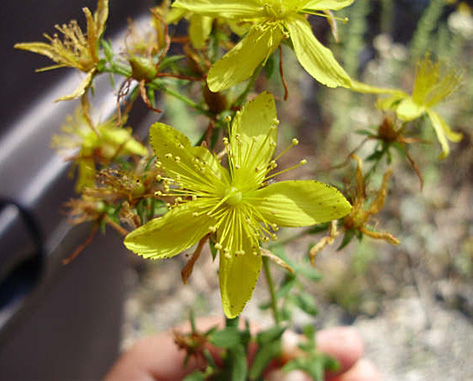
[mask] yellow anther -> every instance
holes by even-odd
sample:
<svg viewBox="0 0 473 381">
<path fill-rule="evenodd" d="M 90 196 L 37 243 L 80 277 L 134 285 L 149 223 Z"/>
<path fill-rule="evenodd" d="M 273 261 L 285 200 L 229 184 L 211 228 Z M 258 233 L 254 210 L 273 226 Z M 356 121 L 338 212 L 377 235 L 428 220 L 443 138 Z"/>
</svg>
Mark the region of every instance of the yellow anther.
<svg viewBox="0 0 473 381">
<path fill-rule="evenodd" d="M 209 229 L 210 232 L 215 233 L 217 229 L 216 226 L 210 226 Z M 217 249 L 216 245 L 215 246 Z"/>
<path fill-rule="evenodd" d="M 215 246 L 215 247 L 217 250 L 221 250 L 223 247 L 220 243 L 216 243 Z"/>
<path fill-rule="evenodd" d="M 163 194 L 163 192 L 161 191 L 156 191 L 155 194 L 155 196 L 162 196 Z"/>
<path fill-rule="evenodd" d="M 162 176 L 161 175 L 157 175 L 156 178 L 157 181 L 161 181 L 162 180 Z"/>
<path fill-rule="evenodd" d="M 225 122 L 229 123 L 231 120 L 231 116 L 227 116 L 224 118 Z"/>
<path fill-rule="evenodd" d="M 299 144 L 299 140 L 295 138 L 292 139 L 292 143 L 295 147 L 296 146 Z"/>
<path fill-rule="evenodd" d="M 300 162 L 300 165 L 306 165 L 307 164 L 307 160 L 306 159 L 302 159 Z"/>
<path fill-rule="evenodd" d="M 192 195 L 191 197 L 193 201 L 196 201 L 197 200 L 197 196 L 196 195 Z"/>
<path fill-rule="evenodd" d="M 181 159 L 179 156 L 176 156 L 174 159 L 176 163 L 179 163 Z"/>
</svg>

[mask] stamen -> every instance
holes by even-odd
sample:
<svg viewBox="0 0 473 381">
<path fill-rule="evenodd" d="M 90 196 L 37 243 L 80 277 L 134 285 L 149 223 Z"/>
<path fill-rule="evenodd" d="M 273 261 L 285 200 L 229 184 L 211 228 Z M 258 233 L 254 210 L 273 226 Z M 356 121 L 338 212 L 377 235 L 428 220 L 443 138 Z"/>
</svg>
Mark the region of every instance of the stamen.
<svg viewBox="0 0 473 381">
<path fill-rule="evenodd" d="M 277 172 L 266 177 L 265 180 L 267 180 L 284 173 L 296 168 L 300 167 L 306 164 L 307 164 L 307 160 L 303 159 L 296 165 L 278 172 Z"/>
<path fill-rule="evenodd" d="M 348 17 L 342 18 L 329 15 L 315 11 L 307 9 L 305 9 L 301 10 L 305 13 L 330 19 L 341 21 L 345 24 L 349 22 L 349 18 Z"/>
<path fill-rule="evenodd" d="M 297 146 L 299 144 L 299 140 L 295 138 L 293 138 L 291 142 L 291 145 L 289 146 L 285 149 L 275 158 L 272 160 L 276 162 L 278 160 L 292 148 L 295 146 Z"/>
</svg>

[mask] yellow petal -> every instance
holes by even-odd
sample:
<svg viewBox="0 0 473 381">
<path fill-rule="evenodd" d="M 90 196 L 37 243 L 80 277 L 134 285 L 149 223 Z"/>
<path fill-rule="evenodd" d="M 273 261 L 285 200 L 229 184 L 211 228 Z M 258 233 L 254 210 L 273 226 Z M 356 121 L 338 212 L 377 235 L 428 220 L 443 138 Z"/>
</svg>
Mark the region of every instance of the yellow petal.
<svg viewBox="0 0 473 381">
<path fill-rule="evenodd" d="M 163 168 L 169 176 L 175 178 L 178 174 L 184 186 L 190 183 L 194 185 L 198 184 L 198 189 L 204 190 L 215 191 L 216 187 L 228 182 L 228 173 L 219 163 L 213 154 L 211 154 L 204 146 L 192 147 L 190 141 L 186 136 L 170 126 L 160 123 L 154 123 L 150 129 L 150 139 L 152 147 L 157 156 L 157 160 L 162 163 Z"/>
<path fill-rule="evenodd" d="M 199 49 L 203 48 L 211 32 L 212 28 L 212 18 L 195 14 L 196 15 L 192 15 L 190 19 L 189 34 L 191 42 L 195 49 Z"/>
<path fill-rule="evenodd" d="M 442 117 L 437 113 L 427 109 L 427 113 L 431 121 L 435 131 L 438 139 L 442 147 L 442 153 L 439 157 L 439 159 L 444 159 L 449 153 L 449 145 L 447 139 L 454 142 L 459 142 L 462 138 L 462 134 L 452 131 L 448 125 Z"/>
<path fill-rule="evenodd" d="M 416 104 L 410 96 L 400 102 L 396 109 L 396 113 L 399 118 L 404 121 L 410 121 L 419 117 L 425 112 L 425 108 Z"/>
<path fill-rule="evenodd" d="M 244 18 L 264 16 L 264 7 L 261 6 L 257 0 L 243 0 L 239 1 L 223 0 L 215 0 L 211 1 L 205 0 L 177 0 L 173 3 L 173 7 L 179 8 L 183 8 L 196 13 L 212 17 L 239 18 Z"/>
<path fill-rule="evenodd" d="M 335 188 L 331 186 L 320 182 L 309 180 L 302 180 L 298 181 L 284 181 L 272 184 L 254 192 L 247 197 L 250 201 L 270 223 L 274 223 L 281 226 L 294 227 L 306 226 L 338 219 L 348 214 L 352 208 L 350 204 L 340 192 Z"/>
<path fill-rule="evenodd" d="M 169 10 L 170 11 L 166 14 L 165 19 L 166 23 L 170 24 L 174 24 L 178 22 L 184 17 L 185 17 L 188 12 L 186 9 L 178 8 L 173 8 Z"/>
<path fill-rule="evenodd" d="M 341 9 L 350 5 L 355 1 L 353 0 L 310 0 L 303 4 L 303 9 L 314 10 L 337 10 Z"/>
<path fill-rule="evenodd" d="M 283 33 L 278 25 L 267 26 L 263 27 L 258 25 L 253 27 L 245 38 L 241 40 L 238 44 L 211 67 L 208 75 L 207 82 L 211 91 L 216 92 L 227 89 L 251 77 L 255 70 L 279 45 L 283 37 Z"/>
<path fill-rule="evenodd" d="M 223 309 L 226 317 L 233 318 L 239 315 L 242 311 L 244 307 L 251 297 L 257 282 L 261 268 L 262 261 L 258 250 L 257 254 L 246 253 L 241 255 L 226 255 L 220 252 L 220 264 L 219 271 L 220 289 Z"/>
<path fill-rule="evenodd" d="M 145 258 L 156 259 L 162 259 L 174 256 L 184 251 L 196 243 L 211 231 L 209 229 L 215 222 L 213 219 L 203 214 L 196 216 L 193 215 L 197 208 L 198 204 L 190 201 L 189 203 L 176 207 L 167 213 L 162 217 L 154 219 L 128 234 L 124 241 L 125 246 L 130 250 L 139 255 Z"/>
<path fill-rule="evenodd" d="M 235 169 L 233 173 L 234 185 L 241 190 L 257 187 L 264 179 L 267 167 L 273 156 L 277 140 L 277 113 L 275 103 L 272 94 L 265 92 L 253 100 L 248 102 L 236 115 L 233 121 L 230 136 L 231 150 L 233 154 L 232 158 L 232 162 Z"/>
<path fill-rule="evenodd" d="M 351 87 L 351 81 L 348 75 L 335 59 L 332 52 L 321 44 L 314 36 L 310 25 L 304 17 L 298 16 L 290 20 L 286 23 L 294 48 L 297 57 L 300 63 L 311 76 L 321 83 L 329 87 L 336 87 L 340 86 L 347 87 Z"/>
</svg>

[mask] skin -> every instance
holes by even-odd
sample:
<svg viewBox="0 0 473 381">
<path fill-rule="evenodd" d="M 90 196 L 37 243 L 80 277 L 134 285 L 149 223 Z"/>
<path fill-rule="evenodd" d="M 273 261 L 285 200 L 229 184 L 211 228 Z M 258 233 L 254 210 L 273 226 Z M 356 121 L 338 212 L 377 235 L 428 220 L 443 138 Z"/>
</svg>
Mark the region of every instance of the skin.
<svg viewBox="0 0 473 381">
<path fill-rule="evenodd" d="M 175 344 L 172 331 L 167 331 L 140 340 L 128 351 L 123 354 L 113 366 L 105 377 L 104 381 L 119 381 L 123 380 L 144 381 L 182 380 L 187 374 L 201 365 L 194 359 L 190 360 L 187 367 L 182 367 L 185 353 L 179 350 Z M 348 327 L 337 327 L 320 331 L 317 335 L 317 345 L 319 350 L 334 357 L 339 361 L 341 368 L 337 374 L 327 374 L 327 380 L 334 381 L 380 381 L 381 377 L 378 371 L 368 360 L 362 359 L 364 349 L 360 334 L 355 329 Z M 282 380 L 311 380 L 306 375 L 300 372 L 285 373 L 279 369 L 269 369 L 266 378 L 271 381 Z M 299 336 L 289 331 L 285 336 L 283 342 L 283 358 L 290 359 L 298 354 L 297 342 Z M 197 321 L 198 329 L 204 331 L 213 326 L 223 324 L 221 318 L 204 318 Z M 176 329 L 184 332 L 190 330 L 189 324 L 184 324 Z M 213 356 L 218 360 L 218 351 L 214 348 L 209 348 Z M 256 325 L 251 328 L 257 330 Z"/>
</svg>

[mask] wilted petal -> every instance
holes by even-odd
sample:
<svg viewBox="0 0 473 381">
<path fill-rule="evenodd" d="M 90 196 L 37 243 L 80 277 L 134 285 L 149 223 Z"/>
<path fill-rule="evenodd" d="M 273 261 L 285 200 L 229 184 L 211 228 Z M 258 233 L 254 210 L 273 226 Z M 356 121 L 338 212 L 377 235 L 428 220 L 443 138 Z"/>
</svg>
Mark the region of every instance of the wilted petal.
<svg viewBox="0 0 473 381">
<path fill-rule="evenodd" d="M 54 101 L 56 102 L 70 100 L 76 99 L 80 97 L 85 94 L 85 93 L 91 84 L 93 79 L 96 72 L 95 68 L 94 70 L 89 71 L 86 76 L 79 85 L 74 92 L 68 95 L 59 98 Z"/>
<path fill-rule="evenodd" d="M 95 28 L 95 32 L 98 39 L 104 31 L 109 12 L 109 0 L 98 0 L 97 10 L 94 14 Z"/>
<path fill-rule="evenodd" d="M 292 227 L 308 226 L 341 218 L 348 214 L 352 208 L 350 204 L 340 192 L 335 188 L 329 185 L 319 182 L 311 180 L 302 180 L 298 181 L 284 181 L 272 184 L 254 192 L 248 196 L 248 200 L 255 206 L 266 220 L 281 226 Z"/>
<path fill-rule="evenodd" d="M 251 77 L 257 67 L 271 54 L 272 54 L 279 45 L 283 37 L 283 33 L 278 25 L 266 26 L 256 25 L 249 31 L 248 35 L 211 67 L 208 75 L 207 82 L 211 91 L 216 92 L 227 89 Z"/>
<path fill-rule="evenodd" d="M 454 142 L 459 142 L 462 138 L 462 134 L 452 131 L 448 125 L 442 117 L 437 113 L 428 109 L 427 113 L 430 118 L 438 139 L 442 147 L 442 154 L 438 157 L 441 159 L 445 158 L 449 153 L 449 145 L 447 139 Z"/>
<path fill-rule="evenodd" d="M 329 87 L 336 87 L 340 86 L 347 87 L 351 87 L 351 81 L 348 75 L 345 71 L 335 59 L 332 52 L 321 44 L 314 36 L 309 22 L 303 17 L 299 16 L 292 19 L 286 23 L 294 48 L 297 58 L 306 71 L 314 78 L 321 83 Z"/>
<path fill-rule="evenodd" d="M 125 246 L 130 250 L 144 258 L 157 259 L 169 258 L 182 252 L 196 243 L 211 231 L 209 229 L 216 221 L 204 214 L 196 215 L 192 214 L 198 210 L 197 204 L 192 202 L 174 208 L 162 217 L 154 219 L 128 234 L 124 241 Z"/>
<path fill-rule="evenodd" d="M 31 43 L 18 43 L 14 45 L 14 48 L 28 51 L 43 55 L 47 57 L 56 62 L 58 62 L 58 58 L 56 49 L 51 46 L 50 44 L 38 42 L 35 42 Z"/>
<path fill-rule="evenodd" d="M 131 136 L 131 132 L 129 129 L 121 128 L 102 128 L 100 131 L 102 140 L 107 143 L 110 142 L 114 146 L 119 148 L 119 151 L 114 155 L 121 154 L 133 154 L 142 156 L 146 156 L 148 153 L 148 151 L 144 145 L 140 143 Z"/>
</svg>

